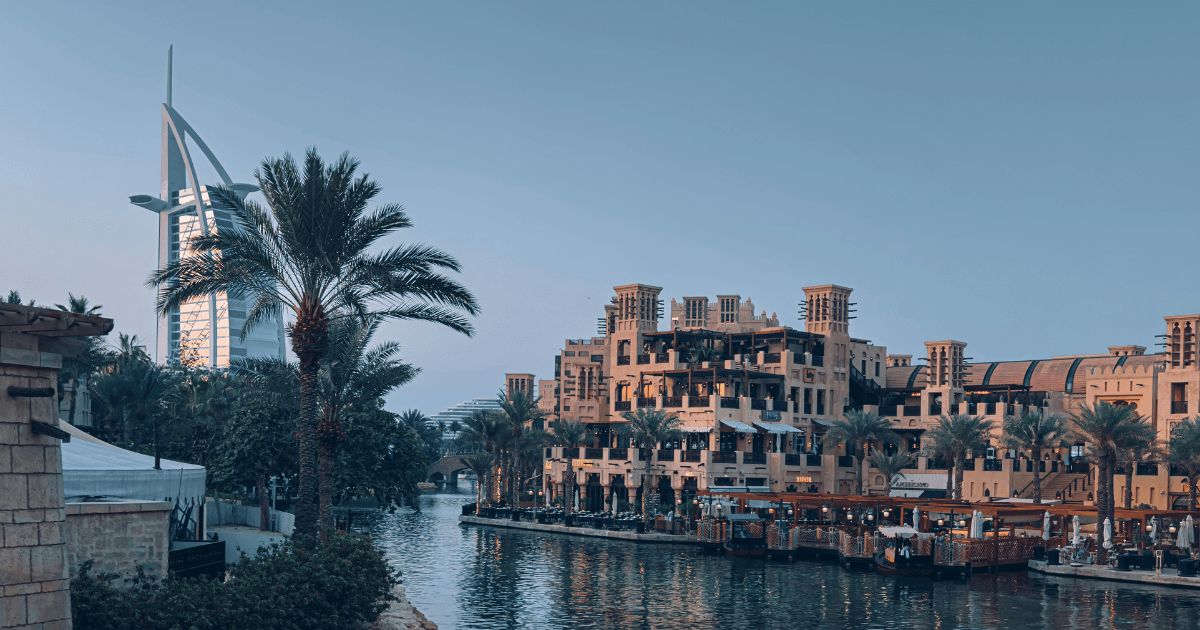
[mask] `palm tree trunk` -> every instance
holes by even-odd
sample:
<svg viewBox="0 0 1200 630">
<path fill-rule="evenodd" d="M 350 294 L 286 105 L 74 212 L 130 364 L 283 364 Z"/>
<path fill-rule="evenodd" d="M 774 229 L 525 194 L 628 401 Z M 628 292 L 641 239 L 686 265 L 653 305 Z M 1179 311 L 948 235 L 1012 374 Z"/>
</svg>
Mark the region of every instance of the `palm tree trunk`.
<svg viewBox="0 0 1200 630">
<path fill-rule="evenodd" d="M 948 498 L 953 498 L 954 485 L 953 482 L 953 465 L 952 460 L 947 468 L 947 473 L 946 488 Z"/>
<path fill-rule="evenodd" d="M 1197 508 L 1196 501 L 1197 497 L 1196 484 L 1198 477 L 1196 476 L 1191 476 L 1188 478 L 1189 494 L 1189 510 L 1195 511 Z"/>
<path fill-rule="evenodd" d="M 864 457 L 860 455 L 855 458 L 857 463 L 856 470 L 857 496 L 863 496 L 863 469 Z"/>
<path fill-rule="evenodd" d="M 567 491 L 567 495 L 564 499 L 564 506 L 565 512 L 569 515 L 573 513 L 573 505 L 575 478 L 572 459 L 568 456 L 567 461 L 567 478 L 564 485 Z"/>
<path fill-rule="evenodd" d="M 962 496 L 964 477 L 964 457 L 956 457 L 955 462 L 955 499 L 961 500 Z"/>
<path fill-rule="evenodd" d="M 1034 476 L 1034 491 L 1033 504 L 1042 504 L 1042 489 L 1040 469 L 1041 463 L 1041 449 L 1032 449 L 1032 454 L 1035 464 L 1033 468 Z"/>
<path fill-rule="evenodd" d="M 311 535 L 316 533 L 318 524 L 318 452 L 316 436 L 317 430 L 317 383 L 320 363 L 315 358 L 306 362 L 302 361 L 300 367 L 300 406 L 299 441 L 299 476 L 298 501 L 296 507 L 295 529 L 301 533 Z"/>
<path fill-rule="evenodd" d="M 1135 461 L 1131 459 L 1125 462 L 1125 486 L 1123 496 L 1124 509 L 1130 509 L 1132 502 L 1132 485 Z"/>
<path fill-rule="evenodd" d="M 267 531 L 269 528 L 269 510 L 270 508 L 269 499 L 266 492 L 266 474 L 260 474 L 257 479 L 257 490 L 259 498 L 260 522 L 260 531 Z"/>
<path fill-rule="evenodd" d="M 642 507 L 641 505 L 643 520 L 648 531 L 650 529 L 649 500 L 649 491 L 651 464 L 654 453 L 653 449 L 650 449 L 646 461 L 646 469 L 642 479 Z"/>
<path fill-rule="evenodd" d="M 332 478 L 334 462 L 334 446 L 323 442 L 319 446 L 319 477 L 318 481 L 319 509 L 319 525 L 323 528 L 332 526 Z"/>
<path fill-rule="evenodd" d="M 1111 520 L 1112 516 L 1111 504 L 1112 468 L 1110 455 L 1105 454 L 1100 459 L 1098 470 L 1099 479 L 1097 485 L 1097 519 L 1098 527 L 1103 527 L 1103 523 L 1106 518 Z M 1108 550 L 1101 545 L 1097 548 L 1097 562 L 1103 564 L 1108 563 Z M 1097 533 L 1103 536 L 1101 528 Z M 1112 523 L 1115 529 L 1116 523 Z"/>
</svg>

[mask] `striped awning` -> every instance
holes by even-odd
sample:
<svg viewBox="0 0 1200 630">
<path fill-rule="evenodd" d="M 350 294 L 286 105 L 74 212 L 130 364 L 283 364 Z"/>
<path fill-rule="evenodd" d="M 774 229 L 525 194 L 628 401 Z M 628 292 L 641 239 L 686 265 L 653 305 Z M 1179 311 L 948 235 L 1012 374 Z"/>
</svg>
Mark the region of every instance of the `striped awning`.
<svg viewBox="0 0 1200 630">
<path fill-rule="evenodd" d="M 700 426 L 685 426 L 683 427 L 679 427 L 679 431 L 686 433 L 706 433 L 712 431 L 712 427 Z"/>
<path fill-rule="evenodd" d="M 727 427 L 739 433 L 756 433 L 756 430 L 752 427 L 746 424 L 737 421 L 727 420 L 721 420 L 721 423 Z"/>
<path fill-rule="evenodd" d="M 788 424 L 778 423 L 755 422 L 754 425 L 768 432 L 776 434 L 797 433 L 804 433 L 801 430 Z"/>
</svg>

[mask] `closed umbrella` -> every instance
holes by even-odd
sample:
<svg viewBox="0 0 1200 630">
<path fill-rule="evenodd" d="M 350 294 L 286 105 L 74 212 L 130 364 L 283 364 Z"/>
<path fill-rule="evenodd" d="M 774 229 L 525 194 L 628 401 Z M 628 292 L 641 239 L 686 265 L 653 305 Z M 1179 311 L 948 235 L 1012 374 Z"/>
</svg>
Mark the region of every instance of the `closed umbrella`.
<svg viewBox="0 0 1200 630">
<path fill-rule="evenodd" d="M 1151 519 L 1151 526 L 1150 537 L 1152 545 L 1157 543 L 1158 518 Z"/>
<path fill-rule="evenodd" d="M 574 511 L 579 512 L 579 492 L 576 488 L 574 495 Z"/>
<path fill-rule="evenodd" d="M 919 525 L 920 521 L 919 514 L 919 509 L 914 508 L 913 513 L 913 528 L 919 530 Z"/>
<path fill-rule="evenodd" d="M 1072 519 L 1073 533 L 1072 544 L 1076 546 L 1079 545 L 1080 531 L 1080 523 L 1079 516 L 1075 515 Z"/>
<path fill-rule="evenodd" d="M 984 539 L 984 516 L 981 511 L 977 510 L 975 512 L 977 520 L 976 527 L 976 533 L 975 537 L 979 539 Z"/>
<path fill-rule="evenodd" d="M 1112 524 L 1110 519 L 1106 517 L 1103 523 L 1103 547 L 1110 550 L 1113 546 L 1112 539 Z"/>
<path fill-rule="evenodd" d="M 1180 524 L 1177 537 L 1176 545 L 1182 549 L 1188 549 L 1191 544 L 1190 538 L 1191 528 L 1187 526 L 1187 519 L 1185 518 Z"/>
<path fill-rule="evenodd" d="M 1043 540 L 1050 540 L 1050 523 L 1051 517 L 1048 511 L 1044 514 L 1043 535 Z"/>
</svg>

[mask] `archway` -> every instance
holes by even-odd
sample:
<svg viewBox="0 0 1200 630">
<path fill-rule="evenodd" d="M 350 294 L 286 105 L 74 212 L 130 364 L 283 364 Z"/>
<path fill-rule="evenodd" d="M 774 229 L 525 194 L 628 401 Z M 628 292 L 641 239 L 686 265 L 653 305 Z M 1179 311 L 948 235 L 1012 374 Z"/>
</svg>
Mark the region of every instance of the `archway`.
<svg viewBox="0 0 1200 630">
<path fill-rule="evenodd" d="M 669 509 L 674 509 L 675 503 L 675 492 L 671 486 L 671 478 L 666 476 L 661 476 L 658 485 L 659 503 L 662 505 L 669 506 Z"/>
</svg>

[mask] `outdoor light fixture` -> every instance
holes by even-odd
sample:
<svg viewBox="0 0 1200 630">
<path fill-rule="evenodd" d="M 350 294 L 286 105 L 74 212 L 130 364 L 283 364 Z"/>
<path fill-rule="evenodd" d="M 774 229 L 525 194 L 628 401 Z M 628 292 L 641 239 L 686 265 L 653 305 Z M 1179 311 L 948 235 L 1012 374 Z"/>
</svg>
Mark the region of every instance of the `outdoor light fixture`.
<svg viewBox="0 0 1200 630">
<path fill-rule="evenodd" d="M 822 512 L 827 513 L 828 513 L 829 509 L 828 506 L 822 506 Z"/>
<path fill-rule="evenodd" d="M 1171 534 L 1175 534 L 1176 532 L 1177 531 L 1175 526 L 1173 525 L 1169 527 L 1169 531 Z"/>
<path fill-rule="evenodd" d="M 944 526 L 945 523 L 943 519 L 938 519 L 937 524 L 938 522 L 938 526 Z"/>
<path fill-rule="evenodd" d="M 1151 524 L 1147 524 L 1146 526 L 1146 530 L 1147 532 L 1151 532 L 1153 529 L 1153 525 Z"/>
</svg>

